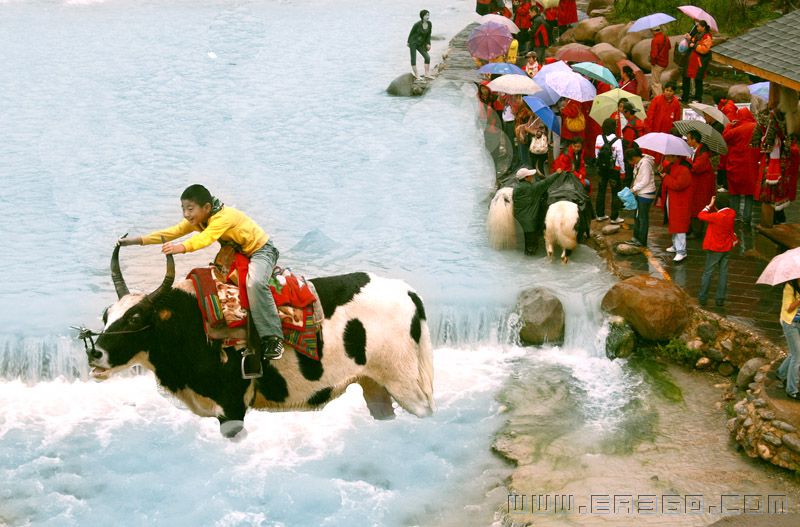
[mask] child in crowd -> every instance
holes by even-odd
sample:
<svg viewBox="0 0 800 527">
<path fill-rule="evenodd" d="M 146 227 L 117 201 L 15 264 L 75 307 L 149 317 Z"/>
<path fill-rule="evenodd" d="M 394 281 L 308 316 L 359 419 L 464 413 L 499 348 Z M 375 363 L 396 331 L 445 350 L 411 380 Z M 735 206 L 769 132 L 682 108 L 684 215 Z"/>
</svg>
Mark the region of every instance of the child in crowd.
<svg viewBox="0 0 800 527">
<path fill-rule="evenodd" d="M 540 66 L 535 53 L 533 52 L 528 52 L 526 56 L 527 60 L 524 69 L 528 76 L 532 78 L 539 72 Z"/>
<path fill-rule="evenodd" d="M 720 307 L 724 305 L 726 293 L 729 252 L 734 247 L 738 240 L 734 232 L 734 227 L 736 212 L 728 207 L 728 193 L 721 193 L 717 196 L 712 197 L 710 202 L 698 215 L 699 219 L 709 223 L 703 243 L 703 248 L 706 252 L 706 259 L 698 299 L 701 305 L 705 305 L 714 268 L 718 266 L 719 274 L 716 295 L 716 306 Z"/>
</svg>

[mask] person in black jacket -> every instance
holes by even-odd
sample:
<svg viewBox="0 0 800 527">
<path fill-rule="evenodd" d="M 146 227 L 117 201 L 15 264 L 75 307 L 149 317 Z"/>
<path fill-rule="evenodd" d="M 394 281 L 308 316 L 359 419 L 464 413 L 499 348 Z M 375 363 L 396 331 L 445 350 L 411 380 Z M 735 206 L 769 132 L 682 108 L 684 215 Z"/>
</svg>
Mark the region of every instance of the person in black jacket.
<svg viewBox="0 0 800 527">
<path fill-rule="evenodd" d="M 407 42 L 410 51 L 411 67 L 413 74 L 416 79 L 420 79 L 416 66 L 416 56 L 418 51 L 424 57 L 425 78 L 432 78 L 430 74 L 430 56 L 428 53 L 431 47 L 431 33 L 432 27 L 430 21 L 430 14 L 428 10 L 423 10 L 419 12 L 420 20 L 414 24 L 409 34 Z"/>
</svg>

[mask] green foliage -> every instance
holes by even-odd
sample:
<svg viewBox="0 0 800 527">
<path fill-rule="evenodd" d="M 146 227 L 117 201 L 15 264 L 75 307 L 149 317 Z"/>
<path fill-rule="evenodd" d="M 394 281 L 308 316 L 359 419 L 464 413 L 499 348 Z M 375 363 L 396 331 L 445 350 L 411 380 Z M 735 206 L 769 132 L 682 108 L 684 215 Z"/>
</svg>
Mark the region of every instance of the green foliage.
<svg viewBox="0 0 800 527">
<path fill-rule="evenodd" d="M 665 345 L 658 344 L 657 349 L 658 354 L 675 362 L 693 367 L 702 356 L 699 351 L 689 349 L 683 341 L 679 339 L 672 339 Z"/>
<path fill-rule="evenodd" d="M 682 391 L 667 370 L 665 365 L 655 360 L 646 358 L 641 355 L 637 355 L 629 359 L 628 364 L 633 368 L 642 373 L 655 393 L 665 399 L 672 402 L 683 402 Z"/>
<path fill-rule="evenodd" d="M 765 22 L 780 17 L 780 13 L 776 12 L 776 8 L 782 8 L 785 0 L 775 0 L 777 5 L 771 0 L 761 1 L 754 5 L 748 6 L 746 0 L 697 0 L 690 3 L 703 9 L 714 17 L 719 27 L 720 32 L 731 35 L 737 35 Z M 613 18 L 615 22 L 627 22 L 657 12 L 663 12 L 674 16 L 677 20 L 667 26 L 667 33 L 671 35 L 687 34 L 694 22 L 678 10 L 678 6 L 687 4 L 686 0 L 615 0 Z"/>
</svg>

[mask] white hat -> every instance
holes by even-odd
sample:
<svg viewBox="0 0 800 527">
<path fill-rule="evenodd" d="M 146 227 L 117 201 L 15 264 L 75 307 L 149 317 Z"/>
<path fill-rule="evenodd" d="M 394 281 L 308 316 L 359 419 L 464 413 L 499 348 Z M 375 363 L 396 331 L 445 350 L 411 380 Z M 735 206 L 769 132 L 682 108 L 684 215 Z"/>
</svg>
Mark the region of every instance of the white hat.
<svg viewBox="0 0 800 527">
<path fill-rule="evenodd" d="M 530 169 L 522 167 L 516 172 L 515 179 L 521 180 L 527 177 L 532 176 L 537 176 L 540 172 L 536 169 Z"/>
</svg>

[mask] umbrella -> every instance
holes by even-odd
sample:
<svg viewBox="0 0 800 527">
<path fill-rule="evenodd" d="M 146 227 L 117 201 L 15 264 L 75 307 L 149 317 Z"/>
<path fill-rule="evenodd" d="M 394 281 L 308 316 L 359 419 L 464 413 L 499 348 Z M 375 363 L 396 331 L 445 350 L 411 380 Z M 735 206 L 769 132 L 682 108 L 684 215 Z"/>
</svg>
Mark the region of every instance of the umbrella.
<svg viewBox="0 0 800 527">
<path fill-rule="evenodd" d="M 642 17 L 636 20 L 632 26 L 628 30 L 628 32 L 637 32 L 647 30 L 676 20 L 673 16 L 658 12 L 653 14 Z"/>
<path fill-rule="evenodd" d="M 540 2 L 543 8 L 545 9 L 554 7 L 558 7 L 559 3 L 560 0 L 541 0 Z"/>
<path fill-rule="evenodd" d="M 488 22 L 479 26 L 472 31 L 467 42 L 467 47 L 472 56 L 481 59 L 489 60 L 503 54 L 507 51 L 512 40 L 511 34 L 506 26 L 492 22 Z"/>
<path fill-rule="evenodd" d="M 691 5 L 678 6 L 678 9 L 686 15 L 695 20 L 705 20 L 713 31 L 718 32 L 718 28 L 716 20 L 708 13 L 699 7 Z"/>
<path fill-rule="evenodd" d="M 560 96 L 582 102 L 590 101 L 596 97 L 596 88 L 586 78 L 575 72 L 555 72 L 547 76 L 546 82 L 549 87 Z"/>
<path fill-rule="evenodd" d="M 769 100 L 769 94 L 770 82 L 761 82 L 749 85 L 748 84 L 748 89 L 751 95 L 759 97 L 765 100 Z"/>
<path fill-rule="evenodd" d="M 636 110 L 636 115 L 641 118 L 645 117 L 644 107 L 641 97 L 618 88 L 598 95 L 594 100 L 590 112 L 590 117 L 600 124 L 618 110 L 619 100 L 625 97 L 631 105 L 632 104 Z"/>
<path fill-rule="evenodd" d="M 800 248 L 796 248 L 784 252 L 774 257 L 767 266 L 756 281 L 757 284 L 777 285 L 795 279 L 800 278 Z"/>
<path fill-rule="evenodd" d="M 554 112 L 539 98 L 535 95 L 523 97 L 523 100 L 528 106 L 539 118 L 543 123 L 546 126 L 554 132 L 560 135 L 560 124 Z"/>
<path fill-rule="evenodd" d="M 673 125 L 681 134 L 685 135 L 691 130 L 697 130 L 702 135 L 701 142 L 707 145 L 709 149 L 717 153 L 726 154 L 728 151 L 727 145 L 722 136 L 718 131 L 714 130 L 712 126 L 703 121 L 691 120 L 681 120 L 673 123 Z"/>
<path fill-rule="evenodd" d="M 526 75 L 508 74 L 499 77 L 493 80 L 487 85 L 489 89 L 495 92 L 500 92 L 508 94 L 518 94 L 529 95 L 541 91 L 541 87 Z"/>
<path fill-rule="evenodd" d="M 726 126 L 730 121 L 723 112 L 714 106 L 698 102 L 694 102 L 689 104 L 690 108 L 695 110 L 708 116 Z"/>
<path fill-rule="evenodd" d="M 484 24 L 487 22 L 491 22 L 500 24 L 505 26 L 509 29 L 510 33 L 515 34 L 519 32 L 520 30 L 516 24 L 510 19 L 504 16 L 496 14 L 487 14 L 480 17 L 479 16 L 480 24 Z"/>
<path fill-rule="evenodd" d="M 571 66 L 573 70 L 589 78 L 606 83 L 614 87 L 619 86 L 612 72 L 603 66 L 592 62 L 582 62 L 574 64 Z"/>
<path fill-rule="evenodd" d="M 570 47 L 564 46 L 555 54 L 555 58 L 567 62 L 589 62 L 602 63 L 598 56 L 594 54 L 591 50 L 582 48 Z"/>
<path fill-rule="evenodd" d="M 488 74 L 508 74 L 527 75 L 525 71 L 513 64 L 502 62 L 497 63 L 488 63 L 477 70 L 479 73 Z"/>
<path fill-rule="evenodd" d="M 651 132 L 640 137 L 634 140 L 641 148 L 661 153 L 665 155 L 673 155 L 691 157 L 694 153 L 692 148 L 681 138 L 668 133 L 656 132 Z"/>
<path fill-rule="evenodd" d="M 556 72 L 570 72 L 572 71 L 568 65 L 562 61 L 557 61 L 550 64 L 545 64 L 533 78 L 542 89 L 542 91 L 537 93 L 536 97 L 540 98 L 547 106 L 553 105 L 560 99 L 560 95 L 555 92 L 547 84 L 546 80 L 549 75 Z"/>
</svg>

